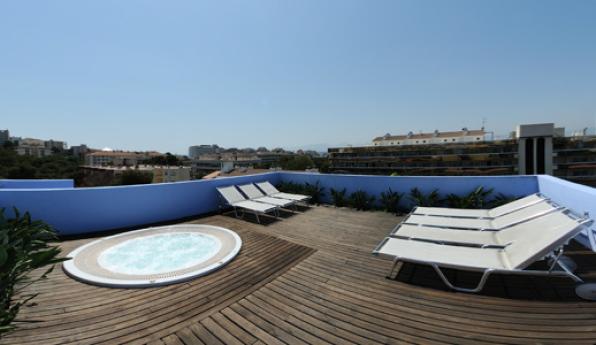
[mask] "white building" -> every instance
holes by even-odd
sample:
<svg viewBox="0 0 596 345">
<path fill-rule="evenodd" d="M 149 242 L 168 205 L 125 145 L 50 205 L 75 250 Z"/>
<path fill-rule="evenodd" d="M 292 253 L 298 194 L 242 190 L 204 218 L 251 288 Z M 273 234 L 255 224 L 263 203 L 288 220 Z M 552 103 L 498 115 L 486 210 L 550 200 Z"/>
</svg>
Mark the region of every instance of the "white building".
<svg viewBox="0 0 596 345">
<path fill-rule="evenodd" d="M 16 149 L 17 154 L 22 155 L 29 155 L 37 157 L 43 157 L 48 156 L 52 154 L 52 149 L 46 145 L 44 140 L 29 138 L 18 140 L 18 145 Z"/>
<path fill-rule="evenodd" d="M 43 157 L 51 155 L 56 152 L 63 152 L 66 148 L 66 143 L 62 141 L 51 140 L 46 140 L 31 138 L 9 137 L 9 130 L 2 130 L 0 133 L 0 145 L 3 145 L 5 142 L 10 141 L 16 146 L 15 151 L 20 155 L 29 155 L 37 157 Z"/>
<path fill-rule="evenodd" d="M 479 142 L 487 140 L 487 132 L 482 128 L 479 130 L 468 130 L 466 127 L 459 131 L 441 132 L 437 130 L 429 133 L 416 133 L 410 132 L 405 135 L 400 135 L 394 136 L 389 133 L 383 136 L 373 139 L 372 146 L 394 146 L 417 145 L 442 144 L 463 143 Z"/>
<path fill-rule="evenodd" d="M 130 166 L 134 166 L 140 163 L 144 160 L 161 155 L 159 152 L 140 152 L 118 151 L 102 151 L 90 153 L 85 156 L 86 164 L 90 166 Z"/>
</svg>

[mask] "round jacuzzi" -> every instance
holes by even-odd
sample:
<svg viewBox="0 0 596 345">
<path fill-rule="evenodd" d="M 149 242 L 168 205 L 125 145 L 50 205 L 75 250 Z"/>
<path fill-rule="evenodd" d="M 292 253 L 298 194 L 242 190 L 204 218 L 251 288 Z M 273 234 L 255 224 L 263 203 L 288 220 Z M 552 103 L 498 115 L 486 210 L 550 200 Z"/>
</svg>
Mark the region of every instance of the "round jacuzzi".
<svg viewBox="0 0 596 345">
<path fill-rule="evenodd" d="M 96 240 L 80 247 L 68 254 L 71 259 L 62 264 L 66 273 L 76 279 L 92 284 L 115 287 L 147 287 L 171 284 L 189 280 L 216 270 L 231 261 L 240 251 L 242 241 L 236 233 L 225 228 L 207 225 L 183 224 L 150 228 L 128 232 Z"/>
</svg>

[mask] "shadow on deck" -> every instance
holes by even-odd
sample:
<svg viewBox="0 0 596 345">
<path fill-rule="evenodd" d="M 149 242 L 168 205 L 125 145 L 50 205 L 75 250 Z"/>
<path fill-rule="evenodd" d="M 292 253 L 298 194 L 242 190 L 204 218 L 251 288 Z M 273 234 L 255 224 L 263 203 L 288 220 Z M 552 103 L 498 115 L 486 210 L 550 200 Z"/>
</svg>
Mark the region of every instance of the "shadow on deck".
<svg viewBox="0 0 596 345">
<path fill-rule="evenodd" d="M 112 344 L 116 343 L 151 344 L 345 344 L 444 343 L 470 344 L 485 343 L 593 343 L 596 339 L 596 303 L 577 300 L 573 294 L 573 283 L 563 279 L 493 276 L 485 292 L 477 295 L 447 291 L 431 267 L 407 264 L 403 266 L 396 280 L 385 279 L 392 262 L 371 256 L 371 251 L 400 219 L 382 212 L 364 212 L 328 207 L 314 207 L 263 226 L 224 215 L 207 216 L 190 222 L 222 226 L 236 231 L 243 238 L 244 246 L 237 258 L 219 271 L 186 283 L 151 289 L 112 289 L 93 286 L 74 281 L 57 268 L 47 280 L 31 289 L 40 293 L 33 305 L 23 308 L 20 319 L 27 322 L 0 341 L 4 344 Z M 596 255 L 575 245 L 569 254 L 578 262 L 581 277 L 596 280 Z M 93 239 L 79 239 L 61 242 L 65 253 Z M 452 278 L 458 281 L 470 280 L 469 274 L 451 272 Z"/>
</svg>

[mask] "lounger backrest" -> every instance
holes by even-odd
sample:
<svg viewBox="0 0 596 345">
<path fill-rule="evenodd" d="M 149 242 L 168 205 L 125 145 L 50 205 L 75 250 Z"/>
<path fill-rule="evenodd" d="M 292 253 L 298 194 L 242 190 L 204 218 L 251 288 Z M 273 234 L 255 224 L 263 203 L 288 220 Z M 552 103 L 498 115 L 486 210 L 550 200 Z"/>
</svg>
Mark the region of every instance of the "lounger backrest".
<svg viewBox="0 0 596 345">
<path fill-rule="evenodd" d="M 488 212 L 490 217 L 499 217 L 517 210 L 518 209 L 529 206 L 538 202 L 547 200 L 539 194 L 533 194 L 519 199 L 500 206 L 492 209 Z"/>
<path fill-rule="evenodd" d="M 247 184 L 245 185 L 240 185 L 239 187 L 242 192 L 249 198 L 252 199 L 261 197 L 266 196 L 253 184 Z"/>
<path fill-rule="evenodd" d="M 268 181 L 264 181 L 266 182 L 257 183 L 257 186 L 264 192 L 268 195 L 279 193 L 279 191 Z"/>
<path fill-rule="evenodd" d="M 500 244 L 507 245 L 514 242 L 523 237 L 528 235 L 525 234 L 530 232 L 529 236 L 533 236 L 533 230 L 537 227 L 541 227 L 546 222 L 551 221 L 554 223 L 546 226 L 555 226 L 558 220 L 569 218 L 564 214 L 565 210 L 561 209 L 544 215 L 539 216 L 533 219 L 523 222 L 517 224 L 493 233 Z"/>
<path fill-rule="evenodd" d="M 521 222 L 525 221 L 538 216 L 555 210 L 557 208 L 548 202 L 540 202 L 535 204 L 518 210 L 502 216 L 497 218 L 492 221 L 493 228 L 497 229 L 501 229 L 512 225 Z"/>
<path fill-rule="evenodd" d="M 246 200 L 246 198 L 233 186 L 229 186 L 227 187 L 221 187 L 217 188 L 218 191 L 226 201 L 230 204 L 236 203 L 237 202 Z"/>
<path fill-rule="evenodd" d="M 515 232 L 513 230 L 498 234 L 499 238 L 507 242 L 511 241 L 512 243 L 504 248 L 504 253 L 511 268 L 522 269 L 533 263 L 559 247 L 580 233 L 583 230 L 582 221 L 571 217 L 562 211 L 556 211 L 527 222 L 515 226 Z"/>
</svg>

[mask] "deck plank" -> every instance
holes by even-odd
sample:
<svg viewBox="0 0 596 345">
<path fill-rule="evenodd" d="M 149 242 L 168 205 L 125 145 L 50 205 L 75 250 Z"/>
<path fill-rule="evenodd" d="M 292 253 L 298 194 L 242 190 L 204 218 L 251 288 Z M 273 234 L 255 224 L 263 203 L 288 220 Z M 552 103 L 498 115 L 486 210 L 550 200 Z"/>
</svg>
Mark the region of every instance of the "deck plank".
<svg viewBox="0 0 596 345">
<path fill-rule="evenodd" d="M 382 212 L 364 212 L 332 207 L 315 207 L 264 226 L 223 215 L 204 217 L 191 222 L 222 226 L 236 231 L 244 241 L 240 256 L 219 271 L 186 283 L 150 289 L 110 289 L 80 283 L 66 276 L 61 269 L 54 270 L 47 279 L 31 287 L 28 292 L 40 293 L 33 305 L 24 307 L 18 319 L 31 322 L 19 323 L 20 328 L 0 339 L 1 344 L 236 344 L 350 344 L 517 343 L 590 344 L 596 342 L 596 303 L 582 301 L 573 296 L 573 283 L 560 279 L 496 276 L 490 278 L 485 292 L 476 295 L 452 292 L 444 288 L 432 269 L 420 265 L 404 264 L 395 280 L 384 279 L 392 263 L 369 254 L 378 242 L 399 222 L 399 218 Z M 596 255 L 576 245 L 567 252 L 580 264 L 580 276 L 596 278 Z M 76 239 L 60 242 L 64 254 L 94 239 Z M 474 275 L 451 271 L 449 276 L 462 283 L 474 280 Z"/>
</svg>

